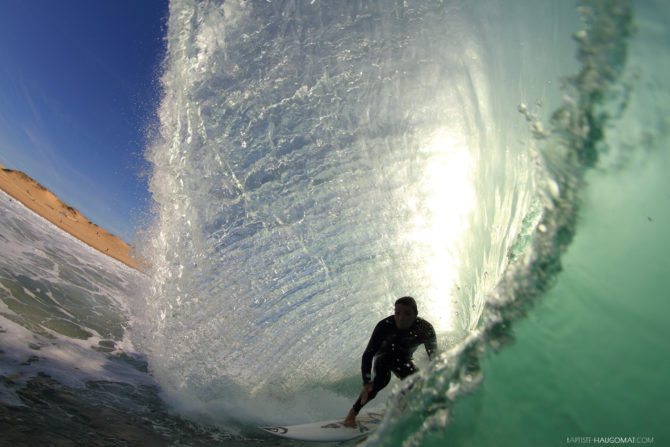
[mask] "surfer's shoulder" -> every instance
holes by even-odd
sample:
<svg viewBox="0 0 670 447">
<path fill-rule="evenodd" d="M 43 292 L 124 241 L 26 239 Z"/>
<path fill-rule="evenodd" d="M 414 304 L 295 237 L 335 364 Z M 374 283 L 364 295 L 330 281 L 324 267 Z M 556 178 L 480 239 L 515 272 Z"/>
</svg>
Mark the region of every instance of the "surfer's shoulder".
<svg viewBox="0 0 670 447">
<path fill-rule="evenodd" d="M 395 321 L 393 316 L 390 316 L 383 319 L 378 322 L 375 328 L 375 331 L 380 331 L 385 333 L 394 328 L 395 328 Z"/>
<path fill-rule="evenodd" d="M 392 315 L 381 320 L 378 324 L 378 326 L 382 327 L 391 326 L 395 326 L 395 323 L 394 316 Z"/>
<path fill-rule="evenodd" d="M 420 317 L 417 317 L 415 325 L 421 330 L 424 331 L 430 331 L 434 332 L 434 329 L 431 323 L 430 323 L 426 320 Z"/>
</svg>

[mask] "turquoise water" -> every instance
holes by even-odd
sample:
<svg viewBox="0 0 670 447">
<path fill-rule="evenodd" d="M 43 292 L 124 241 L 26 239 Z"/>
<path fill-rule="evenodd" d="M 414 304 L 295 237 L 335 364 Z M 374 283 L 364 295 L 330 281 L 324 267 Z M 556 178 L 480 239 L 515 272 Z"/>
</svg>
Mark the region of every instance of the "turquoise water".
<svg viewBox="0 0 670 447">
<path fill-rule="evenodd" d="M 665 383 L 670 366 L 667 341 L 670 331 L 665 321 L 669 305 L 667 298 L 667 229 L 657 224 L 668 218 L 667 150 L 608 177 L 598 173 L 591 174 L 577 236 L 562 259 L 565 269 L 559 276 L 556 284 L 529 316 L 515 325 L 515 343 L 498 354 L 488 354 L 481 364 L 486 378 L 480 390 L 456 405 L 456 415 L 441 439 L 460 445 L 565 445 L 573 438 L 589 438 L 594 445 L 597 437 L 640 437 L 639 444 L 665 445 L 668 439 L 667 404 L 670 394 Z"/>
<path fill-rule="evenodd" d="M 556 277 L 556 283 L 527 317 L 514 324 L 515 342 L 498 355 L 490 353 L 481 361 L 485 379 L 481 388 L 456 405 L 456 416 L 440 439 L 463 445 L 546 445 L 627 443 L 665 445 L 670 437 L 667 425 L 669 392 L 665 382 L 670 368 L 667 316 L 668 231 L 665 225 L 670 214 L 670 184 L 668 180 L 668 112 L 658 99 L 667 96 L 667 85 L 657 73 L 668 67 L 668 58 L 661 56 L 653 66 L 644 66 L 645 57 L 663 53 L 666 39 L 656 40 L 660 31 L 649 15 L 638 19 L 637 39 L 631 43 L 629 67 L 650 77 L 646 91 L 639 83 L 626 112 L 608 126 L 606 139 L 610 152 L 599 161 L 600 168 L 585 175 L 587 184 L 580 195 L 582 204 L 575 239 L 562 257 L 563 271 Z"/>
<path fill-rule="evenodd" d="M 432 364 L 417 354 L 421 371 L 411 392 L 402 397 L 397 379 L 374 403 L 389 410 L 380 430 L 364 442 L 368 445 L 502 446 L 633 443 L 668 444 L 668 340 L 666 280 L 670 191 L 667 178 L 670 132 L 668 8 L 661 2 L 536 2 L 275 2 L 196 2 L 176 0 L 171 3 L 160 129 L 146 156 L 154 166 L 151 183 L 156 218 L 138 247 L 154 267 L 145 278 L 59 234 L 3 196 L 2 244 L 0 327 L 3 413 L 15 442 L 58 441 L 62 427 L 102 445 L 186 445 L 275 444 L 254 429 L 258 424 L 285 424 L 343 417 L 360 390 L 359 358 L 375 322 L 389 314 L 395 297 L 410 294 L 418 298 L 421 315 L 435 324 L 443 354 Z M 78 414 L 76 408 L 111 411 L 109 426 Z M 42 432 L 33 428 L 26 420 L 41 420 Z"/>
<path fill-rule="evenodd" d="M 605 141 L 609 152 L 601 156 L 598 169 L 587 173 L 585 186 L 579 196 L 581 205 L 575 238 L 561 259 L 563 270 L 557 275 L 555 283 L 529 315 L 514 324 L 514 342 L 500 353 L 488 352 L 481 363 L 485 379 L 473 395 L 457 403 L 452 421 L 443 433 L 431 437 L 427 444 L 442 445 L 447 441 L 456 445 L 520 445 L 619 444 L 666 445 L 670 436 L 667 426 L 669 392 L 666 383 L 670 365 L 667 342 L 670 332 L 665 320 L 669 306 L 666 291 L 668 286 L 667 229 L 661 222 L 667 221 L 670 211 L 670 185 L 666 174 L 668 166 L 668 113 L 661 99 L 666 96 L 667 88 L 658 73 L 668 66 L 668 58 L 661 56 L 653 66 L 645 66 L 645 58 L 663 52 L 666 40 L 657 38 L 663 33 L 643 8 L 638 17 L 637 39 L 630 44 L 629 70 L 650 78 L 646 90 L 639 82 L 625 112 L 607 126 Z"/>
</svg>

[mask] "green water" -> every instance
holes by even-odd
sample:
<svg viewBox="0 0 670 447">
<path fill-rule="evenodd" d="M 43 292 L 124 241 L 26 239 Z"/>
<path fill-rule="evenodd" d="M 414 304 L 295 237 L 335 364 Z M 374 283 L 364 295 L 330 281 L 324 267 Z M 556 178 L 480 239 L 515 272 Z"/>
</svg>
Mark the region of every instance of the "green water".
<svg viewBox="0 0 670 447">
<path fill-rule="evenodd" d="M 519 321 L 514 328 L 516 342 L 498 354 L 489 352 L 482 363 L 485 379 L 482 387 L 471 396 L 457 403 L 454 418 L 439 441 L 456 446 L 550 446 L 618 443 L 613 437 L 633 437 L 636 444 L 670 445 L 670 391 L 667 384 L 670 373 L 670 327 L 667 322 L 670 309 L 668 286 L 670 235 L 670 183 L 667 176 L 669 155 L 664 150 L 615 174 L 598 172 L 591 173 L 577 236 L 563 259 L 564 270 L 553 288 L 527 318 Z"/>
</svg>

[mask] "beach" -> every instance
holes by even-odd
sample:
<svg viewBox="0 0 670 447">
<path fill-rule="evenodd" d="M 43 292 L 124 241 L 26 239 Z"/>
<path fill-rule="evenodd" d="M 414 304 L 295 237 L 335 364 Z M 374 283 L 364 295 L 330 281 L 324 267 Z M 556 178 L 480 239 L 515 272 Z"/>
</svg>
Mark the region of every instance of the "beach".
<svg viewBox="0 0 670 447">
<path fill-rule="evenodd" d="M 142 271 L 142 263 L 133 256 L 133 247 L 118 237 L 110 233 L 85 217 L 76 209 L 64 203 L 53 193 L 23 172 L 15 170 L 7 169 L 0 165 L 0 189 L 40 216 L 84 243 L 101 252 L 137 270 Z"/>
</svg>

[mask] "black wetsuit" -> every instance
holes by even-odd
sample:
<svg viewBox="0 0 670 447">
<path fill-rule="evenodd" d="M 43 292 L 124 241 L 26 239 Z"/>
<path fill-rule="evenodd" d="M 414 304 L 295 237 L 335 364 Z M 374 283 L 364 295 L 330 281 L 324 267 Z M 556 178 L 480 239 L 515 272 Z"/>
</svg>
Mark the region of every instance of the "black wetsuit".
<svg viewBox="0 0 670 447">
<path fill-rule="evenodd" d="M 382 389 L 389 383 L 392 371 L 398 378 L 403 379 L 412 374 L 419 370 L 413 362 L 412 356 L 414 351 L 423 343 L 430 359 L 437 350 L 436 336 L 433 326 L 425 320 L 418 317 L 411 327 L 406 330 L 401 330 L 396 327 L 394 316 L 389 316 L 379 322 L 375 328 L 362 358 L 362 372 L 364 384 L 373 383 L 373 389 L 368 394 L 368 401 L 372 400 L 377 394 Z M 363 406 L 360 395 L 353 407 L 357 414 Z M 374 380 L 371 379 L 371 373 L 374 358 Z"/>
</svg>

